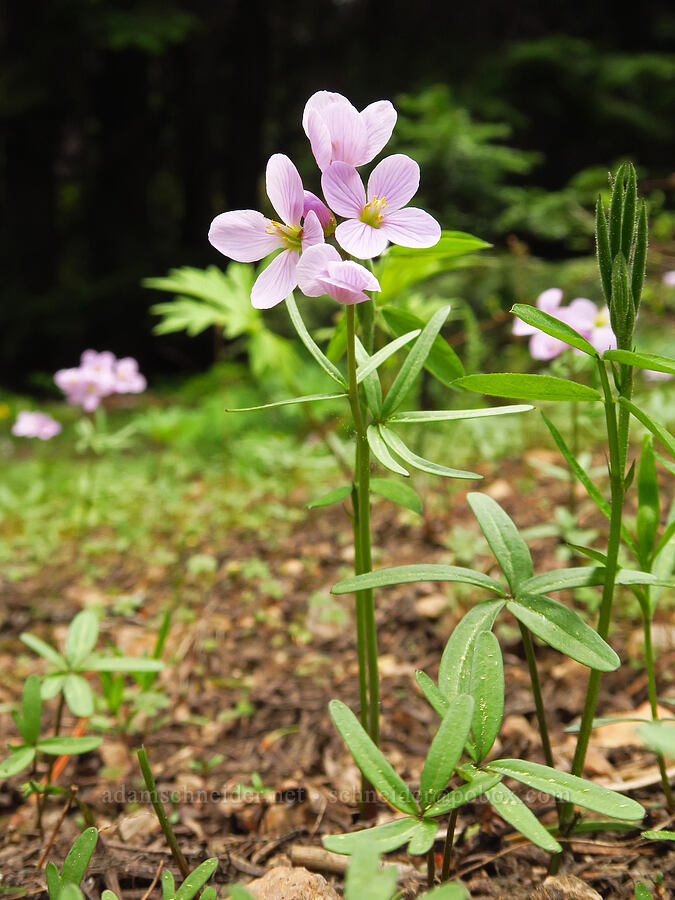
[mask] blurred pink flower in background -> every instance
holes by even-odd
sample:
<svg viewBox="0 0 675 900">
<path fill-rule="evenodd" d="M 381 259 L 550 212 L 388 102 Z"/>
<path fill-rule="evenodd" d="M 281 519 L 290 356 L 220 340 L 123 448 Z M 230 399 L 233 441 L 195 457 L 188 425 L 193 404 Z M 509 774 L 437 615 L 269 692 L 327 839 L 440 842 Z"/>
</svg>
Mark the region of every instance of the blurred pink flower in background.
<svg viewBox="0 0 675 900">
<path fill-rule="evenodd" d="M 127 393 L 141 393 L 147 388 L 147 382 L 144 376 L 139 372 L 138 363 L 134 358 L 127 357 L 117 360 L 114 365 L 115 385 L 115 392 L 120 394 Z"/>
<path fill-rule="evenodd" d="M 61 432 L 62 425 L 47 414 L 39 412 L 27 411 L 19 412 L 16 420 L 11 430 L 15 436 L 34 438 L 38 438 L 41 440 L 48 440 Z"/>
<path fill-rule="evenodd" d="M 343 261 L 337 249 L 330 245 L 322 244 L 310 248 L 303 254 L 297 269 L 299 287 L 306 296 L 312 297 L 327 294 L 340 303 L 348 305 L 362 302 L 369 299 L 365 291 L 381 290 L 380 285 L 377 279 L 369 270 L 353 261 Z"/>
<path fill-rule="evenodd" d="M 371 161 L 384 147 L 391 135 L 397 119 L 397 113 L 390 101 L 382 100 L 372 103 L 360 112 L 342 94 L 326 91 L 320 91 L 311 96 L 305 105 L 302 123 L 316 161 L 322 173 L 335 161 L 344 162 L 352 166 L 361 166 Z"/>
<path fill-rule="evenodd" d="M 591 301 L 585 298 L 576 298 L 567 306 L 561 306 L 563 291 L 557 288 L 550 288 L 539 295 L 536 301 L 536 307 L 577 330 L 600 353 L 617 347 L 616 338 L 610 326 L 609 311 L 606 306 L 599 308 Z M 529 349 L 532 358 L 538 360 L 551 360 L 570 348 L 568 344 L 545 333 L 517 318 L 513 326 L 513 334 L 517 336 L 530 336 Z M 575 349 L 575 353 L 582 352 Z"/>
<path fill-rule="evenodd" d="M 283 154 L 274 154 L 267 163 L 266 186 L 268 197 L 283 222 L 275 221 L 254 210 L 236 210 L 219 214 L 211 224 L 208 237 L 211 244 L 223 254 L 237 261 L 249 263 L 260 260 L 276 250 L 282 250 L 259 275 L 251 292 L 251 303 L 257 309 L 268 309 L 282 302 L 297 285 L 296 270 L 301 250 L 324 241 L 324 231 L 315 205 L 322 202 L 315 195 L 305 215 L 306 198 L 300 174 L 290 159 Z M 324 216 L 330 217 L 330 211 L 326 210 Z"/>
<path fill-rule="evenodd" d="M 69 404 L 81 406 L 86 412 L 92 412 L 99 406 L 101 399 L 116 393 L 139 393 L 145 390 L 147 383 L 145 378 L 138 370 L 138 362 L 130 357 L 119 360 L 109 351 L 99 352 L 89 349 L 82 353 L 79 367 L 59 370 L 54 374 L 54 381 L 64 393 Z"/>
<path fill-rule="evenodd" d="M 410 248 L 425 248 L 433 246 L 439 241 L 441 234 L 440 226 L 428 212 L 415 208 L 404 208 L 419 188 L 420 172 L 417 162 L 402 154 L 395 154 L 384 159 L 373 170 L 368 181 L 367 194 L 356 168 L 343 162 L 335 162 L 322 174 L 322 188 L 328 203 L 333 211 L 347 219 L 336 227 L 335 238 L 346 252 L 363 259 L 369 259 L 382 253 L 389 242 Z"/>
<path fill-rule="evenodd" d="M 666 286 L 671 287 L 675 287 L 675 270 L 665 272 L 662 278 L 662 283 Z"/>
</svg>

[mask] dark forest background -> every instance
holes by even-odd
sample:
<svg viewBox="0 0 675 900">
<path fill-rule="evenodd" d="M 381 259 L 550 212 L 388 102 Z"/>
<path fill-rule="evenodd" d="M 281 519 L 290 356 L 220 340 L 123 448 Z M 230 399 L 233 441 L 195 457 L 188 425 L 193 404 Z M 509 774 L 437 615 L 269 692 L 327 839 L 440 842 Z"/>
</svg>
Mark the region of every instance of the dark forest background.
<svg viewBox="0 0 675 900">
<path fill-rule="evenodd" d="M 588 249 L 587 237 L 575 243 L 571 224 L 552 227 L 562 207 L 549 198 L 580 198 L 587 183 L 574 177 L 581 170 L 602 173 L 626 155 L 634 159 L 644 182 L 672 197 L 675 78 L 675 12 L 670 0 L 648 0 L 628 16 L 612 2 L 572 3 L 490 0 L 461 4 L 415 0 L 296 0 L 291 4 L 256 0 L 180 0 L 174 4 L 94 0 L 7 0 L 0 4 L 0 298 L 1 385 L 24 388 L 37 383 L 32 374 L 74 364 L 86 345 L 137 356 L 148 373 L 191 371 L 211 363 L 210 339 L 154 338 L 149 307 L 159 297 L 139 285 L 141 280 L 180 265 L 225 264 L 205 239 L 211 217 L 227 208 L 260 207 L 263 169 L 271 152 L 288 152 L 304 172 L 316 172 L 300 123 L 305 100 L 318 88 L 342 91 L 360 108 L 378 98 L 392 98 L 403 113 L 395 149 L 416 150 L 423 165 L 423 202 L 441 217 L 444 228 L 470 230 L 503 246 L 514 233 L 545 258 Z"/>
</svg>

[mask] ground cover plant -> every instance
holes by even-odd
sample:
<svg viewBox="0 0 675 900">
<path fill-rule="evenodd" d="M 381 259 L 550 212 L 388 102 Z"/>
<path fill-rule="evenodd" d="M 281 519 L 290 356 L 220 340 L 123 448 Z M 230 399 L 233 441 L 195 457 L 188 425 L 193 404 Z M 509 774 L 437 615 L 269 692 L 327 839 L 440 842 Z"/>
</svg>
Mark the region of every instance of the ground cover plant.
<svg viewBox="0 0 675 900">
<path fill-rule="evenodd" d="M 275 153 L 267 165 L 267 193 L 279 221 L 251 209 L 221 213 L 210 226 L 209 241 L 238 265 L 226 274 L 184 269 L 147 285 L 176 292 L 181 299 L 157 308 L 166 330 L 217 325 L 244 339 L 252 370 L 261 374 L 273 368 L 277 348 L 281 390 L 330 381 L 332 388 L 230 408 L 230 415 L 272 415 L 296 404 L 320 411 L 290 422 L 317 431 L 326 450 L 315 470 L 304 456 L 298 467 L 312 488 L 324 471 L 337 483 L 310 498 L 311 519 L 330 533 L 345 515 L 352 535 L 341 562 L 353 561 L 353 574 L 340 573 L 331 595 L 354 594 L 354 635 L 345 630 L 345 643 L 356 648 L 354 673 L 346 666 L 339 687 L 351 703 L 332 698 L 328 713 L 362 776 L 354 803 L 340 821 L 331 818 L 326 800 L 314 824 L 332 861 L 346 855 L 344 897 L 392 897 L 400 871 L 378 867 L 379 855 L 407 848 L 407 894 L 451 900 L 467 895 L 457 847 L 459 816 L 465 817 L 461 835 L 492 833 L 492 813 L 535 847 L 542 877 L 569 865 L 580 835 L 630 835 L 650 847 L 668 844 L 674 719 L 659 706 L 652 623 L 659 604 L 675 588 L 672 490 L 660 486 L 657 465 L 672 476 L 675 442 L 660 417 L 636 402 L 634 387 L 641 370 L 675 376 L 675 360 L 636 348 L 635 331 L 647 265 L 647 212 L 632 165 L 623 164 L 611 178 L 608 205 L 599 197 L 596 213 L 597 264 L 606 310 L 578 297 L 563 307 L 559 290 L 514 308 L 516 336 L 530 336 L 532 358 L 541 361 L 567 355 L 555 373 L 467 372 L 441 333 L 451 309 L 434 303 L 425 319 L 395 300 L 433 276 L 449 272 L 488 245 L 470 234 L 444 231 L 426 211 L 408 206 L 420 182 L 420 166 L 404 154 L 388 155 L 373 167 L 365 188 L 358 170 L 382 153 L 397 120 L 391 103 L 379 100 L 360 112 L 338 93 L 318 92 L 307 103 L 302 123 L 317 162 L 324 199 L 306 189 L 291 159 Z M 97 612 L 85 608 L 69 622 L 61 651 L 30 630 L 19 639 L 48 665 L 25 680 L 21 710 L 13 717 L 23 744 L 11 743 L 0 773 L 8 779 L 33 766 L 25 794 L 35 798 L 38 831 L 51 798 L 67 799 L 36 868 L 41 868 L 73 802 L 87 825 L 60 867 L 46 863 L 48 896 L 76 900 L 89 865 L 96 864 L 97 832 L 78 788 L 59 788 L 51 763 L 42 782 L 36 780 L 43 754 L 61 757 L 102 749 L 115 732 L 126 751 L 161 712 L 171 722 L 170 688 L 160 675 L 169 646 L 179 666 L 188 651 L 173 629 L 183 607 L 176 601 L 145 634 L 144 653 L 129 653 L 111 640 L 115 625 L 107 627 L 108 654 L 94 652 L 101 628 Z M 484 469 L 482 427 L 503 430 L 502 422 L 536 417 L 535 406 L 570 404 L 574 441 L 571 449 L 556 416 L 543 415 L 543 426 L 570 473 L 587 493 L 600 545 L 569 540 L 576 564 L 561 568 L 550 558 L 536 571 L 527 533 L 489 492 L 475 489 Z M 603 674 L 619 670 L 622 661 L 611 642 L 619 587 L 631 590 L 641 617 L 649 714 L 637 717 L 646 752 L 655 753 L 662 793 L 648 800 L 596 783 L 584 770 L 592 733 L 614 723 L 596 715 Z M 383 567 L 371 510 L 374 495 L 415 516 L 424 511 L 422 497 L 405 481 L 417 472 L 472 486 L 452 507 L 453 517 L 465 504 L 475 518 L 490 554 L 464 549 L 463 558 L 449 563 L 423 559 L 423 546 L 411 562 Z M 462 586 L 477 602 L 456 621 L 437 660 L 418 639 L 415 679 L 390 697 L 384 691 L 381 599 L 391 588 L 443 582 Z M 169 434 L 176 423 L 151 410 L 116 431 L 110 431 L 102 408 L 114 393 L 142 393 L 146 385 L 134 362 L 86 351 L 79 369 L 56 373 L 68 401 L 94 417 L 79 419 L 79 453 L 118 459 L 138 440 Z M 180 814 L 167 811 L 144 748 L 137 753 L 147 796 L 182 879 L 178 888 L 169 870 L 160 873 L 163 898 L 250 897 L 248 886 L 204 886 L 220 867 L 220 854 L 188 861 L 176 832 Z M 585 697 L 571 713 L 574 749 L 569 770 L 554 754 L 541 665 L 547 647 L 588 671 Z M 396 722 L 397 706 L 424 707 L 411 719 L 428 722 L 431 732 L 413 776 L 404 780 L 381 747 L 381 709 Z M 534 714 L 544 763 L 530 758 L 528 741 L 512 756 L 500 755 L 506 700 L 519 670 L 529 680 L 527 708 Z M 197 618 L 205 585 L 222 573 L 219 559 L 197 547 L 185 528 L 174 601 L 188 585 L 195 590 Z M 257 314 L 241 313 L 241 297 L 257 311 L 283 305 L 300 343 L 317 368 L 316 375 L 298 376 L 301 354 Z M 253 556 L 224 566 L 230 583 L 250 578 L 256 591 L 282 601 L 286 587 Z M 217 722 L 246 730 L 258 711 L 242 690 L 234 708 L 225 708 L 224 695 L 233 685 L 220 675 L 211 703 Z M 609 498 L 590 473 L 578 439 L 584 414 L 597 434 L 590 455 L 606 452 Z M 55 420 L 25 409 L 16 418 L 16 437 L 64 440 Z M 428 456 L 434 428 L 445 423 L 475 428 L 470 458 L 453 441 L 440 443 L 440 462 Z M 596 625 L 590 608 L 579 611 L 549 594 L 581 590 L 590 598 L 601 587 Z M 218 754 L 190 760 L 195 778 L 206 784 L 229 752 L 225 743 Z M 307 324 L 313 304 L 336 303 L 330 326 L 315 337 Z M 247 637 L 257 642 L 274 608 L 251 603 Z M 88 477 L 84 493 L 85 525 L 100 521 L 102 498 Z M 288 720 L 264 736 L 262 753 L 300 730 Z M 433 377 L 445 401 L 440 408 L 415 408 Z M 42 701 L 58 698 L 52 737 L 42 737 Z M 503 779 L 553 801 L 535 812 Z M 498 634 L 510 632 L 520 662 L 507 666 Z M 183 678 L 215 666 L 216 654 L 183 665 Z M 255 876 L 260 870 L 228 847 L 233 870 Z M 255 793 L 271 804 L 265 782 L 252 766 L 247 774 Z M 644 430 L 639 459 L 632 459 L 632 423 Z M 666 857 L 645 874 L 660 892 Z M 226 620 L 210 640 L 213 654 L 233 625 Z M 76 721 L 73 736 L 61 736 L 66 707 Z M 120 597 L 120 609 L 134 615 L 143 601 Z M 126 896 L 120 885 L 106 881 L 105 900 Z M 335 689 L 324 657 L 322 695 Z M 313 637 L 288 627 L 300 651 Z M 289 806 L 302 787 L 273 793 Z M 283 634 L 268 650 L 286 661 Z M 629 886 L 637 897 L 651 894 L 643 880 Z M 273 252 L 277 254 L 254 274 L 251 265 Z M 471 392 L 485 396 L 482 405 L 470 405 Z M 101 697 L 91 689 L 94 675 L 100 677 Z M 380 799 L 398 815 L 383 814 Z M 82 736 L 88 726 L 104 736 Z M 411 775 L 404 753 L 397 761 Z M 425 859 L 423 879 L 415 856 Z M 658 827 L 641 832 L 643 820 Z M 244 451 L 242 469 L 252 464 Z"/>
</svg>

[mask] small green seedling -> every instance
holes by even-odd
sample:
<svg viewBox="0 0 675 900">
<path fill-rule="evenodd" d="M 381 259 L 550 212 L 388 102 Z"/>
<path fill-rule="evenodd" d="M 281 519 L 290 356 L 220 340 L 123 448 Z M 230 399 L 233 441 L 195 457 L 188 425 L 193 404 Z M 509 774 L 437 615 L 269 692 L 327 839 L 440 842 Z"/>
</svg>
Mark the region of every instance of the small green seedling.
<svg viewBox="0 0 675 900">
<path fill-rule="evenodd" d="M 24 743 L 19 745 L 10 745 L 11 754 L 0 765 L 0 778 L 10 778 L 32 765 L 35 770 L 39 753 L 44 753 L 52 756 L 75 755 L 88 752 L 98 747 L 101 743 L 101 738 L 88 736 L 78 737 L 59 736 L 40 738 L 42 714 L 42 704 L 40 678 L 36 675 L 30 675 L 26 681 L 23 692 L 21 712 L 15 712 L 14 719 Z"/>
<path fill-rule="evenodd" d="M 186 877 L 180 886 L 176 889 L 175 880 L 171 872 L 164 870 L 161 877 L 162 891 L 162 900 L 192 900 L 203 887 L 200 900 L 216 900 L 216 890 L 211 886 L 204 887 L 206 883 L 218 866 L 218 858 L 210 858 L 199 865 Z M 112 890 L 105 890 L 101 896 L 101 900 L 121 900 Z"/>
<path fill-rule="evenodd" d="M 155 673 L 163 670 L 164 664 L 157 659 L 99 655 L 93 652 L 98 638 L 99 624 L 96 614 L 91 610 L 83 610 L 76 615 L 69 626 L 63 654 L 33 634 L 22 633 L 21 641 L 48 661 L 50 668 L 42 683 L 41 694 L 43 699 L 51 699 L 61 692 L 71 712 L 78 717 L 90 717 L 94 711 L 94 695 L 84 673 L 97 672 Z"/>
<path fill-rule="evenodd" d="M 56 865 L 52 862 L 48 863 L 45 870 L 48 892 L 50 900 L 68 900 L 69 896 L 64 890 L 67 886 L 78 888 L 85 876 L 87 868 L 95 849 L 98 838 L 98 831 L 94 826 L 82 832 L 73 844 L 65 859 L 60 874 Z M 72 900 L 77 896 L 82 896 L 72 893 Z"/>
</svg>

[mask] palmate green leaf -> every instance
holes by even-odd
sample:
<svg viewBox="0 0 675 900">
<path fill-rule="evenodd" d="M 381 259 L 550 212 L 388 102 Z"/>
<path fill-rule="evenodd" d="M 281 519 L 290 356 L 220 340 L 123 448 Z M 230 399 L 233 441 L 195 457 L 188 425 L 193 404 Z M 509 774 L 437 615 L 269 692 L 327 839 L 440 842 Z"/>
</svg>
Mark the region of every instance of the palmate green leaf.
<svg viewBox="0 0 675 900">
<path fill-rule="evenodd" d="M 465 583 L 480 587 L 505 597 L 505 592 L 499 583 L 481 572 L 462 567 L 433 564 L 413 564 L 382 569 L 361 575 L 350 577 L 339 582 L 330 590 L 334 594 L 341 594 L 399 584 L 411 583 L 421 581 L 444 581 Z"/>
<path fill-rule="evenodd" d="M 368 358 L 368 361 L 358 366 L 356 375 L 358 384 L 362 383 L 367 376 L 373 372 L 392 355 L 415 338 L 421 333 L 421 329 L 417 328 L 406 333 L 392 341 Z"/>
<path fill-rule="evenodd" d="M 423 509 L 421 499 L 415 490 L 407 484 L 391 479 L 376 477 L 371 477 L 370 482 L 370 488 L 372 492 L 386 498 L 395 503 L 416 513 L 421 514 Z"/>
<path fill-rule="evenodd" d="M 22 698 L 22 716 L 15 716 L 15 721 L 22 737 L 27 745 L 34 745 L 39 738 L 42 712 L 41 687 L 40 680 L 37 675 L 30 675 L 25 682 Z"/>
<path fill-rule="evenodd" d="M 675 375 L 675 360 L 655 354 L 616 349 L 606 351 L 603 355 L 603 359 L 607 359 L 615 362 L 651 371 L 661 372 Z"/>
<path fill-rule="evenodd" d="M 373 455 L 383 467 L 397 474 L 408 477 L 410 473 L 396 461 L 389 451 L 387 445 L 383 439 L 380 431 L 376 425 L 370 424 L 367 429 L 367 438 L 368 444 Z"/>
<path fill-rule="evenodd" d="M 549 335 L 595 358 L 599 357 L 598 351 L 580 334 L 570 326 L 561 320 L 535 307 L 524 304 L 515 304 L 510 311 L 524 322 Z"/>
<path fill-rule="evenodd" d="M 65 646 L 65 657 L 71 665 L 75 666 L 93 650 L 98 637 L 99 623 L 97 615 L 90 609 L 79 611 L 72 621 L 68 629 Z"/>
<path fill-rule="evenodd" d="M 67 664 L 63 655 L 50 645 L 36 636 L 30 633 L 22 633 L 19 638 L 24 644 L 47 660 L 52 666 L 61 671 L 67 669 Z"/>
<path fill-rule="evenodd" d="M 40 751 L 52 755 L 76 755 L 89 752 L 99 747 L 103 740 L 99 737 L 89 736 L 80 737 L 60 736 L 46 738 L 38 742 L 37 746 Z"/>
<path fill-rule="evenodd" d="M 547 375 L 502 373 L 478 374 L 465 376 L 456 380 L 453 385 L 487 395 L 527 400 L 554 401 L 596 401 L 601 399 L 600 393 L 593 388 L 569 380 Z"/>
<path fill-rule="evenodd" d="M 418 811 L 418 806 L 410 790 L 394 770 L 363 728 L 353 712 L 340 701 L 334 700 L 329 703 L 330 714 L 347 747 L 361 771 L 388 803 L 398 810 L 414 816 Z"/>
<path fill-rule="evenodd" d="M 364 844 L 371 847 L 375 854 L 390 852 L 414 840 L 416 848 L 427 839 L 433 829 L 432 843 L 435 837 L 437 829 L 436 823 L 414 817 L 406 817 L 376 827 L 346 834 L 324 836 L 322 840 L 324 847 L 333 852 L 349 855 L 358 851 Z M 426 852 L 415 849 L 417 853 Z"/>
<path fill-rule="evenodd" d="M 165 665 L 161 660 L 145 657 L 135 657 L 115 656 L 105 657 L 91 656 L 86 661 L 86 669 L 90 671 L 103 672 L 125 672 L 138 673 L 159 672 L 163 670 Z"/>
<path fill-rule="evenodd" d="M 32 763 L 36 753 L 35 747 L 21 747 L 16 750 L 8 757 L 0 763 L 0 779 L 4 779 L 12 777 L 26 768 Z"/>
<path fill-rule="evenodd" d="M 418 670 L 415 674 L 416 680 L 424 696 L 437 714 L 441 719 L 445 717 L 450 707 L 450 701 L 441 693 L 436 685 L 433 681 L 425 672 Z"/>
<path fill-rule="evenodd" d="M 420 804 L 423 810 L 431 806 L 447 785 L 462 755 L 471 727 L 474 708 L 474 699 L 465 693 L 454 698 L 435 735 L 427 755 L 423 768 L 420 785 Z"/>
<path fill-rule="evenodd" d="M 87 718 L 93 715 L 94 709 L 94 698 L 90 685 L 84 677 L 78 674 L 71 673 L 66 678 L 63 687 L 63 692 L 66 703 L 71 711 L 75 716 Z"/>
<path fill-rule="evenodd" d="M 347 390 L 347 382 L 335 365 L 329 361 L 319 348 L 312 338 L 303 321 L 296 304 L 292 292 L 286 299 L 286 305 L 292 322 L 301 340 L 307 349 L 324 371 L 343 388 Z"/>
<path fill-rule="evenodd" d="M 504 785 L 500 784 L 484 792 L 486 797 L 495 811 L 509 824 L 534 844 L 551 853 L 558 853 L 562 851 L 561 846 L 552 836 L 520 798 Z"/>
<path fill-rule="evenodd" d="M 447 318 L 451 308 L 447 306 L 437 311 L 425 326 L 409 352 L 384 400 L 381 413 L 382 418 L 386 419 L 397 409 L 411 389 L 421 370 L 434 342 Z"/>
<path fill-rule="evenodd" d="M 659 423 L 655 421 L 642 410 L 634 404 L 623 397 L 617 398 L 621 404 L 630 411 L 635 418 L 643 424 L 666 449 L 670 452 L 671 456 L 675 457 L 675 439 L 665 427 Z"/>
<path fill-rule="evenodd" d="M 98 838 L 98 830 L 94 827 L 90 827 L 80 834 L 71 847 L 63 863 L 61 874 L 62 883 L 71 883 L 79 886 L 85 876 L 87 868 L 95 849 Z"/>
<path fill-rule="evenodd" d="M 434 804 L 424 811 L 424 817 L 435 817 L 447 814 L 452 810 L 476 799 L 501 782 L 501 776 L 489 773 L 481 773 L 469 782 L 449 792 L 438 799 Z"/>
<path fill-rule="evenodd" d="M 176 892 L 175 896 L 176 900 L 192 900 L 217 868 L 218 862 L 218 858 L 210 858 L 203 862 L 188 875 Z"/>
<path fill-rule="evenodd" d="M 467 495 L 467 500 L 496 559 L 505 576 L 512 591 L 516 593 L 523 582 L 533 576 L 533 565 L 530 553 L 514 522 L 496 501 L 486 494 L 473 492 Z"/>
<path fill-rule="evenodd" d="M 379 429 L 380 434 L 391 450 L 412 467 L 432 475 L 462 479 L 481 480 L 483 476 L 472 472 L 453 469 L 436 463 L 421 457 L 412 452 L 405 444 L 397 434 L 381 423 Z"/>
<path fill-rule="evenodd" d="M 675 724 L 669 721 L 664 722 L 655 722 L 644 725 L 638 729 L 640 735 L 645 743 L 649 748 L 670 758 L 675 758 Z"/>
<path fill-rule="evenodd" d="M 471 670 L 476 639 L 479 633 L 491 629 L 498 614 L 505 605 L 505 600 L 489 600 L 475 606 L 467 612 L 454 629 L 444 649 L 441 659 L 439 670 L 438 687 L 441 693 L 449 700 L 470 690 Z"/>
<path fill-rule="evenodd" d="M 340 502 L 350 495 L 352 490 L 352 484 L 342 485 L 322 495 L 308 504 L 306 509 L 313 509 L 331 505 Z"/>
<path fill-rule="evenodd" d="M 424 368 L 438 380 L 446 386 L 450 386 L 454 380 L 464 375 L 464 368 L 458 356 L 442 336 L 438 334 L 424 363 Z M 412 329 L 423 328 L 425 324 L 423 320 L 406 310 L 386 306 L 382 311 L 383 316 L 388 326 L 395 335 L 401 335 Z"/>
<path fill-rule="evenodd" d="M 388 423 L 415 423 L 444 421 L 463 420 L 519 413 L 532 410 L 533 406 L 521 404 L 497 407 L 488 407 L 473 409 L 441 410 L 415 411 L 396 413 L 389 417 Z"/>
<path fill-rule="evenodd" d="M 372 415 L 375 419 L 379 418 L 382 406 L 382 390 L 378 372 L 374 369 L 362 379 L 364 392 L 367 406 Z M 355 338 L 355 353 L 357 362 L 359 366 L 366 365 L 371 359 L 357 336 Z"/>
<path fill-rule="evenodd" d="M 642 820 L 646 811 L 639 803 L 614 791 L 568 773 L 559 771 L 548 766 L 519 759 L 506 759 L 488 763 L 489 770 L 514 779 L 534 789 L 563 800 L 613 818 L 635 821 Z"/>
<path fill-rule="evenodd" d="M 362 900 L 366 897 L 370 900 L 391 900 L 396 890 L 397 882 L 397 872 L 395 867 L 390 867 L 384 870 L 380 869 L 377 850 L 364 841 L 353 854 L 345 876 L 344 900 Z"/>
<path fill-rule="evenodd" d="M 254 411 L 291 405 L 301 403 L 339 399 L 347 397 L 347 393 L 325 393 L 321 394 L 308 395 L 269 403 L 261 405 L 243 408 L 235 408 L 226 410 L 232 413 Z"/>
<path fill-rule="evenodd" d="M 620 659 L 613 649 L 575 612 L 551 598 L 539 595 L 523 595 L 507 603 L 507 609 L 534 634 L 550 646 L 588 667 L 602 671 L 613 671 L 619 667 Z"/>
<path fill-rule="evenodd" d="M 498 640 L 491 631 L 482 631 L 477 636 L 475 643 L 471 669 L 470 690 L 474 703 L 471 727 L 478 761 L 483 760 L 491 750 L 502 723 L 504 708 L 504 673 L 501 649 Z"/>
</svg>

